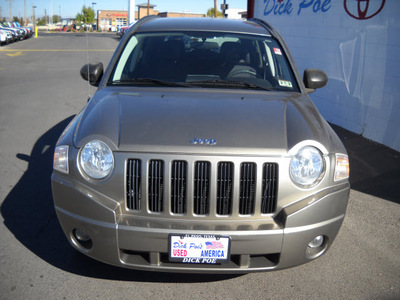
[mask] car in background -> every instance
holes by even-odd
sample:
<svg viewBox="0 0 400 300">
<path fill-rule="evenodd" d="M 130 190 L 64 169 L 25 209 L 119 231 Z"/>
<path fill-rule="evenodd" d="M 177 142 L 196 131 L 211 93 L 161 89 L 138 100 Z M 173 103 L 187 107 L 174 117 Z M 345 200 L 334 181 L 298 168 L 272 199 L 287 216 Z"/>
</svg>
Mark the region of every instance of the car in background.
<svg viewBox="0 0 400 300">
<path fill-rule="evenodd" d="M 20 22 L 3 22 L 5 23 L 0 23 L 0 29 L 7 32 L 11 33 L 12 37 L 12 42 L 18 41 L 19 40 L 23 40 L 29 38 L 33 35 L 33 29 L 29 27 L 21 27 L 19 23 Z"/>
<path fill-rule="evenodd" d="M 120 27 L 117 29 L 117 33 L 116 34 L 120 37 L 122 38 L 126 31 L 130 29 L 128 28 L 131 28 L 136 22 L 137 21 L 133 22 L 127 26 Z"/>
<path fill-rule="evenodd" d="M 242 273 L 277 270 L 304 264 L 323 255 L 332 244 L 344 220 L 349 194 L 349 162 L 346 150 L 336 134 L 320 114 L 308 94 L 327 84 L 328 76 L 318 69 L 307 69 L 301 76 L 283 39 L 271 25 L 259 19 L 243 20 L 147 17 L 137 22 L 122 38 L 106 70 L 100 62 L 82 66 L 81 76 L 98 89 L 86 106 L 71 122 L 60 137 L 55 147 L 52 186 L 55 209 L 64 234 L 75 249 L 99 261 L 122 267 L 145 270 L 173 272 Z"/>
<path fill-rule="evenodd" d="M 0 30 L 5 31 L 3 32 L 8 32 L 11 37 L 11 42 L 14 42 L 20 39 L 21 35 L 18 31 L 13 28 L 8 27 L 3 25 L 0 23 Z"/>
<path fill-rule="evenodd" d="M 5 22 L 0 25 L 0 29 L 8 30 L 14 32 L 14 36 L 16 37 L 16 40 L 23 40 L 25 36 L 24 37 L 25 32 L 21 29 L 12 27 L 9 22 Z"/>
<path fill-rule="evenodd" d="M 21 26 L 19 22 L 13 22 L 15 28 L 19 28 L 23 30 L 24 30 L 25 34 L 25 38 L 30 38 L 33 34 L 33 29 L 30 27 L 25 27 Z"/>
<path fill-rule="evenodd" d="M 11 41 L 12 37 L 11 38 L 11 33 L 10 33 L 6 31 L 4 31 L 0 29 L 0 42 L 1 46 L 6 45 Z"/>
</svg>

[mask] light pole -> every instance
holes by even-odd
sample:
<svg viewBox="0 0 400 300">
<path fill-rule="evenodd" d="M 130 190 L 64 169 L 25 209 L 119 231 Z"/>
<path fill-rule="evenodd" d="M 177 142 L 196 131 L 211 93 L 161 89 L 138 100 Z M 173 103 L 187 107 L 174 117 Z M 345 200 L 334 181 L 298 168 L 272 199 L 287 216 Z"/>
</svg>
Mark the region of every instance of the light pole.
<svg viewBox="0 0 400 300">
<path fill-rule="evenodd" d="M 223 12 L 223 17 L 226 18 L 226 11 L 228 7 L 227 3 L 226 5 L 226 0 L 223 1 L 225 2 L 221 5 Z"/>
<path fill-rule="evenodd" d="M 7 0 L 5 1 L 9 3 L 10 14 L 10 18 L 9 22 L 12 22 L 12 3 L 15 1 L 13 0 Z"/>
<path fill-rule="evenodd" d="M 96 13 L 95 15 L 94 5 L 98 5 L 97 4 L 96 2 L 92 2 L 92 9 L 94 13 L 94 19 L 96 19 Z M 98 25 L 99 24 L 96 24 L 96 31 L 98 28 L 97 29 Z M 93 28 L 93 23 L 92 26 Z"/>
<path fill-rule="evenodd" d="M 34 29 L 36 27 L 35 16 L 35 8 L 37 8 L 37 6 L 34 6 L 32 3 L 32 21 Z"/>
<path fill-rule="evenodd" d="M 32 20 L 35 34 L 35 38 L 37 38 L 37 30 L 35 16 L 35 8 L 37 8 L 37 6 L 34 6 L 32 3 Z"/>
<path fill-rule="evenodd" d="M 53 11 L 52 0 L 50 0 L 49 15 L 49 24 L 52 25 L 53 25 Z"/>
</svg>

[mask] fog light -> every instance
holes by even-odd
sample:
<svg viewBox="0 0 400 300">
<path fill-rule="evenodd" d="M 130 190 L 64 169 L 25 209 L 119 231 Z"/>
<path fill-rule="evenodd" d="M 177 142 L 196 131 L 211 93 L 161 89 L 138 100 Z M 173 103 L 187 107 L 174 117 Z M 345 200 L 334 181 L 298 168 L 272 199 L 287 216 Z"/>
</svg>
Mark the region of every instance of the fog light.
<svg viewBox="0 0 400 300">
<path fill-rule="evenodd" d="M 73 235 L 75 240 L 75 244 L 80 247 L 85 249 L 88 250 L 92 248 L 93 244 L 92 240 L 88 234 L 82 230 L 78 229 L 74 229 L 73 231 Z"/>
<path fill-rule="evenodd" d="M 322 246 L 324 242 L 324 237 L 322 236 L 318 236 L 314 238 L 308 245 L 308 247 L 313 248 L 318 248 Z"/>
</svg>

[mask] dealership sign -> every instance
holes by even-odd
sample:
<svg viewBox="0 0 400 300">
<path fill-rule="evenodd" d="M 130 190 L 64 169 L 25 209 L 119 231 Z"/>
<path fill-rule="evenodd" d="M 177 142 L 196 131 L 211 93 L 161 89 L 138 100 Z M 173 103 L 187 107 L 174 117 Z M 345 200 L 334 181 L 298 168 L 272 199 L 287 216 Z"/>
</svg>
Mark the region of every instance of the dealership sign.
<svg viewBox="0 0 400 300">
<path fill-rule="evenodd" d="M 303 9 L 311 9 L 315 13 L 320 12 L 324 12 L 328 11 L 331 7 L 331 0 L 303 0 L 296 4 L 291 0 L 264 0 L 265 7 L 264 10 L 264 15 L 266 16 L 270 14 L 279 15 L 290 15 L 294 12 L 300 15 Z"/>
<path fill-rule="evenodd" d="M 334 2 L 330 0 L 263 0 L 264 6 L 263 12 L 264 16 L 273 15 L 300 15 L 306 11 L 310 11 L 313 13 L 326 13 L 331 9 Z M 364 20 L 372 18 L 381 12 L 385 4 L 386 0 L 379 0 L 375 1 L 365 0 L 344 0 L 343 5 L 345 10 L 349 16 L 359 20 Z"/>
</svg>

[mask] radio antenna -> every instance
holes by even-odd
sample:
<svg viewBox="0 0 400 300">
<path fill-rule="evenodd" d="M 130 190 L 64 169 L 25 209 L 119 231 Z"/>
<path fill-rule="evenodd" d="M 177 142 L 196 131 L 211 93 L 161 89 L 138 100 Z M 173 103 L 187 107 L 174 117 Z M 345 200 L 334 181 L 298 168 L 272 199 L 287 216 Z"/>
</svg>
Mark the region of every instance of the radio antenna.
<svg viewBox="0 0 400 300">
<path fill-rule="evenodd" d="M 86 44 L 87 52 L 86 50 L 87 56 L 87 65 L 88 83 L 88 101 L 89 101 L 91 97 L 90 86 L 90 73 L 89 62 L 90 64 L 89 49 L 88 35 L 87 18 L 88 16 L 87 11 L 88 9 L 85 7 L 86 8 L 84 12 L 85 16 L 85 23 L 86 31 L 85 29 L 86 35 Z"/>
</svg>

